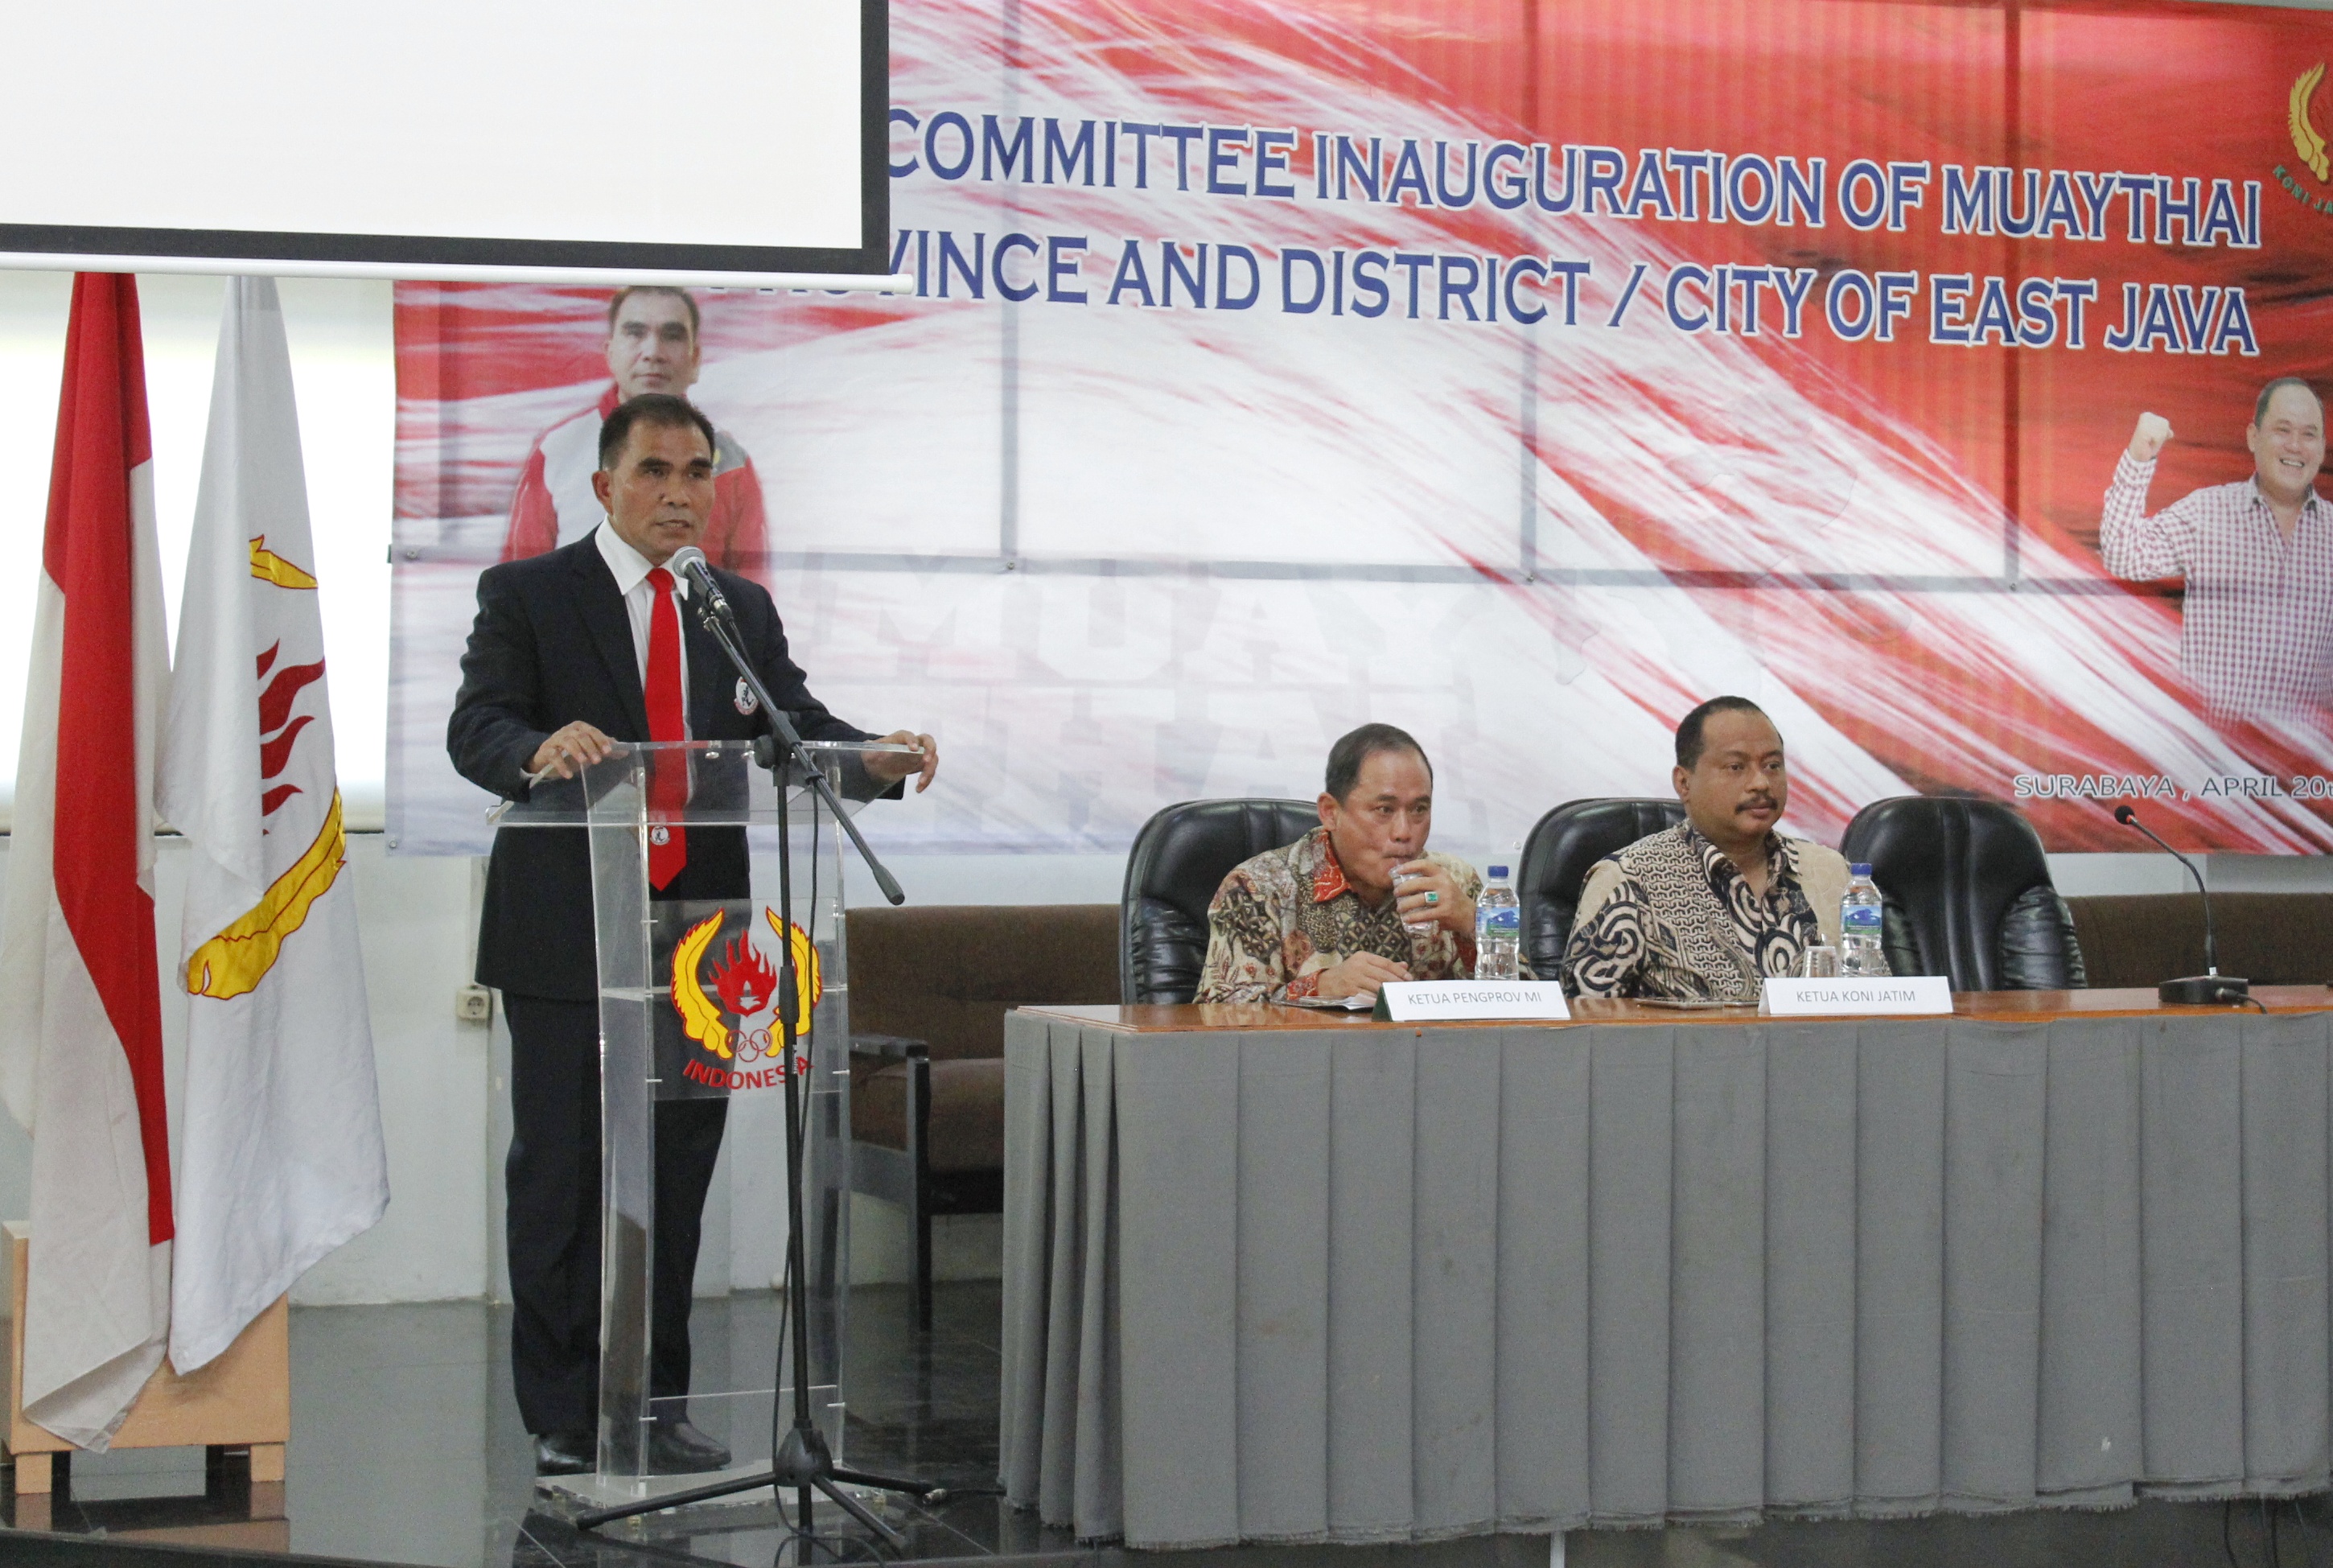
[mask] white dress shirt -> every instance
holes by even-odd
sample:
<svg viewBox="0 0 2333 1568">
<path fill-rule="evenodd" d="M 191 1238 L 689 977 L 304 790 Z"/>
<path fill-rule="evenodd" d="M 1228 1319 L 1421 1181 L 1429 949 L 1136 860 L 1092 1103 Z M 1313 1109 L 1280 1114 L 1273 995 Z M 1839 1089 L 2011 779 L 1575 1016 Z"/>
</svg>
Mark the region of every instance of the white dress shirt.
<svg viewBox="0 0 2333 1568">
<path fill-rule="evenodd" d="M 592 535 L 612 574 L 627 610 L 643 690 L 647 681 L 655 591 L 648 580 L 654 566 L 604 520 Z M 679 675 L 686 712 L 688 686 L 688 662 L 684 625 L 679 641 Z M 673 573 L 676 615 L 684 615 L 690 587 L 687 581 Z"/>
</svg>

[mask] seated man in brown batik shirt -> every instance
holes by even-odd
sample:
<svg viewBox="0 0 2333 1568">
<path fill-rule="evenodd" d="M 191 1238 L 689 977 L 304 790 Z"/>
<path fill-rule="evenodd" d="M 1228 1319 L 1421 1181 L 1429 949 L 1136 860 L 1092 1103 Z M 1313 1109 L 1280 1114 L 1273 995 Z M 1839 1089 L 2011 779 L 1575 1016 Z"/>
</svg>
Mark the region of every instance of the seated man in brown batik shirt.
<svg viewBox="0 0 2333 1568">
<path fill-rule="evenodd" d="M 1229 873 L 1209 909 L 1210 941 L 1195 1000 L 1202 1003 L 1372 997 L 1386 981 L 1469 978 L 1474 963 L 1475 900 L 1482 880 L 1472 867 L 1450 856 L 1427 853 L 1433 780 L 1430 764 L 1416 741 L 1397 727 L 1372 723 L 1347 734 L 1331 749 L 1318 807 L 1321 823 L 1291 845 L 1251 859 Z"/>
<path fill-rule="evenodd" d="M 1787 776 L 1781 739 L 1768 717 L 1746 698 L 1722 696 L 1695 708 L 1677 727 L 1673 784 L 1687 812 L 1687 822 L 1645 838 L 1595 863 L 1587 876 L 1560 976 L 1568 994 L 1584 996 L 1638 996 L 1756 1003 L 1763 977 L 1795 975 L 1805 949 L 1819 942 L 1837 948 L 1848 866 L 1838 851 L 1772 831 L 1787 805 Z"/>
</svg>

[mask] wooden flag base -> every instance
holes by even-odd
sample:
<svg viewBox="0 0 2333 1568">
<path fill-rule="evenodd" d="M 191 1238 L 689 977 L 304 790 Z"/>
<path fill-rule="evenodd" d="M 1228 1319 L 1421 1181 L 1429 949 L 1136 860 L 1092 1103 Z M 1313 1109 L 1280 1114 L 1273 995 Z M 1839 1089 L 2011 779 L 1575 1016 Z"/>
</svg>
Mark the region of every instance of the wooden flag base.
<svg viewBox="0 0 2333 1568">
<path fill-rule="evenodd" d="M 194 1373 L 181 1378 L 164 1359 L 110 1442 L 113 1449 L 201 1446 L 213 1450 L 247 1449 L 253 1484 L 280 1483 L 283 1478 L 290 1419 L 287 1298 L 280 1298 L 249 1324 L 223 1354 Z M 21 1400 L 29 1227 L 21 1221 L 0 1226 L 10 1250 L 13 1284 L 10 1331 L 9 1418 L 5 1447 L 14 1460 L 17 1496 L 49 1494 L 53 1485 L 53 1458 L 76 1452 L 74 1446 L 24 1418 Z"/>
</svg>

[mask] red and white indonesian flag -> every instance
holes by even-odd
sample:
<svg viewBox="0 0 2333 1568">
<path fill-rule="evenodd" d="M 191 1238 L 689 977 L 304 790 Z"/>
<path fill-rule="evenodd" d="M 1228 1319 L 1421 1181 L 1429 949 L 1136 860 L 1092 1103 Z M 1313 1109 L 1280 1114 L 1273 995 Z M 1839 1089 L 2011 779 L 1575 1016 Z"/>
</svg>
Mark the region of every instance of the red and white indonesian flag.
<svg viewBox="0 0 2333 1568">
<path fill-rule="evenodd" d="M 43 546 L 0 936 L 0 1092 L 34 1138 L 22 1402 L 30 1419 L 82 1448 L 103 1448 L 163 1355 L 168 1329 L 173 1217 L 154 933 L 152 794 L 158 711 L 168 678 L 138 303 L 131 276 L 82 274 L 75 278 Z"/>
<path fill-rule="evenodd" d="M 208 1363 L 312 1264 L 379 1219 L 389 1198 L 378 1093 L 325 678 L 324 646 L 290 361 L 273 280 L 239 278 L 229 287 L 178 628 L 176 668 L 162 747 L 159 807 L 191 845 L 179 977 L 190 996 L 179 1166 L 178 1234 L 170 1351 L 180 1372 Z"/>
</svg>

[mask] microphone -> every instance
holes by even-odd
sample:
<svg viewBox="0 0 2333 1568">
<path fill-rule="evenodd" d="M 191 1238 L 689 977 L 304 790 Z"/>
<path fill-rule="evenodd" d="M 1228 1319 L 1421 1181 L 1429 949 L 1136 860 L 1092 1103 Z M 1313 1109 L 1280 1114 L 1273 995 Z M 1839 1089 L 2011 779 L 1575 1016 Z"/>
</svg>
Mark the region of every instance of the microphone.
<svg viewBox="0 0 2333 1568">
<path fill-rule="evenodd" d="M 708 559 L 701 549 L 690 544 L 675 551 L 666 563 L 667 569 L 688 581 L 703 594 L 714 612 L 725 620 L 731 617 L 731 609 L 713 573 Z"/>
<path fill-rule="evenodd" d="M 2183 864 L 2194 880 L 2203 901 L 2206 975 L 2163 981 L 2158 987 L 2158 999 L 2166 1004 L 2206 1005 L 2245 1001 L 2249 996 L 2249 979 L 2220 976 L 2216 962 L 2215 928 L 2207 888 L 2197 867 L 2140 822 L 2133 806 L 2123 803 L 2113 809 L 2116 821 L 2136 830 Z"/>
</svg>

